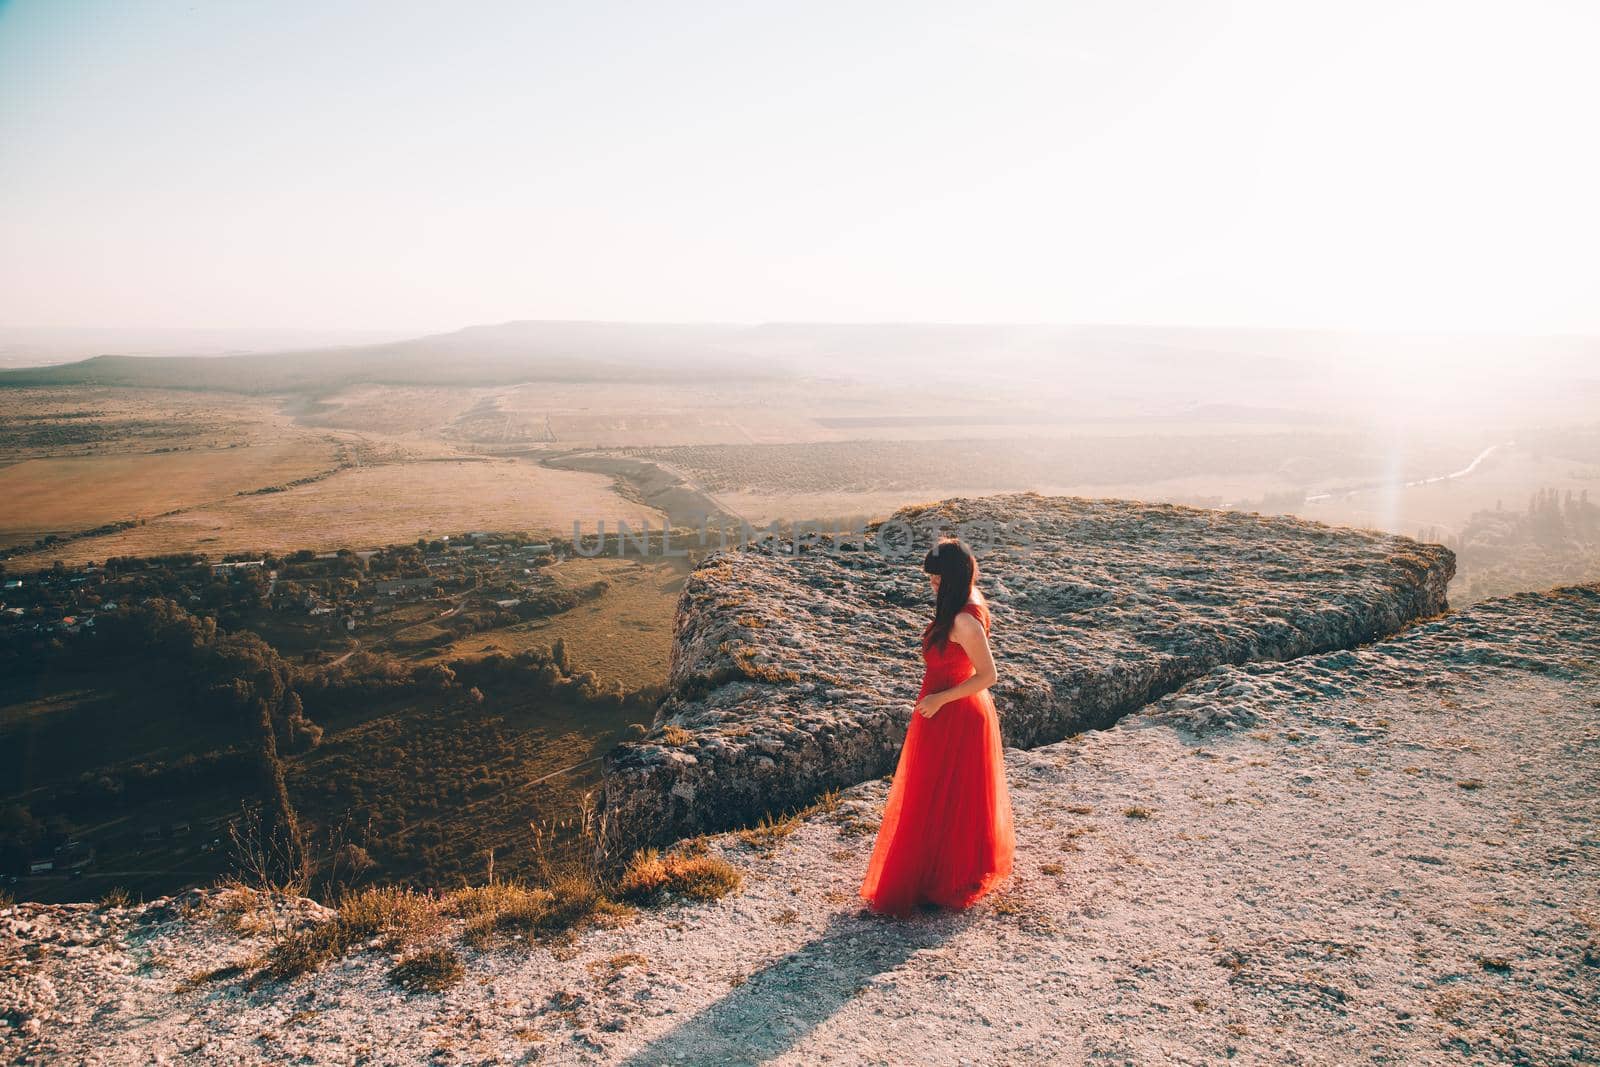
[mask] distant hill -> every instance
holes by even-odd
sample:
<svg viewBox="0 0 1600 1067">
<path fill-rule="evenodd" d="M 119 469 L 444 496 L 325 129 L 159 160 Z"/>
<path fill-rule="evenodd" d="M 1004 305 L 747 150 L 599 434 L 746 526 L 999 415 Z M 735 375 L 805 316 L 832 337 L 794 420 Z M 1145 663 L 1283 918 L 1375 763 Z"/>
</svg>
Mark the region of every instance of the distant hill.
<svg viewBox="0 0 1600 1067">
<path fill-rule="evenodd" d="M 1152 378 L 1171 381 L 1175 371 L 1279 382 L 1301 378 L 1305 368 L 1269 355 L 1229 351 L 1227 335 L 1188 330 L 1186 347 L 1164 337 L 1152 343 L 1140 328 L 986 324 L 645 324 L 569 321 L 517 321 L 398 341 L 217 356 L 106 354 L 80 361 L 0 371 L 0 387 L 85 385 L 212 390 L 252 393 L 325 393 L 356 384 L 467 386 L 509 384 L 528 381 L 616 381 L 773 380 L 820 374 L 902 381 L 962 378 L 974 361 L 1012 373 L 1061 374 L 1075 367 L 1115 374 L 1126 387 L 1150 390 Z"/>
<path fill-rule="evenodd" d="M 415 337 L 418 331 L 402 329 L 235 328 L 169 327 L 23 327 L 0 324 L 0 369 L 40 368 L 110 354 L 133 356 L 194 356 L 215 357 L 378 344 Z"/>
<path fill-rule="evenodd" d="M 576 322 L 515 322 L 466 328 L 452 333 L 378 344 L 217 357 L 152 357 L 104 355 L 72 363 L 0 372 L 0 387 L 85 385 L 214 390 L 254 393 L 322 392 L 362 383 L 405 385 L 491 385 L 530 381 L 683 380 L 784 377 L 781 368 L 743 358 L 734 341 L 747 327 Z"/>
<path fill-rule="evenodd" d="M 1064 389 L 1080 403 L 1096 391 L 1173 413 L 1206 403 L 1241 405 L 1260 416 L 1262 408 L 1326 408 L 1338 393 L 1365 399 L 1373 372 L 1393 387 L 1389 369 L 1402 359 L 1416 371 L 1420 402 L 1433 396 L 1439 375 L 1495 398 L 1503 395 L 1508 366 L 1523 378 L 1557 382 L 1560 396 L 1594 387 L 1600 344 L 1596 338 L 1411 335 L 1299 330 L 1151 327 L 1112 325 L 866 323 L 664 324 L 573 321 L 516 321 L 403 340 L 228 355 L 139 356 L 137 347 L 76 362 L 0 372 L 0 387 L 86 385 L 319 394 L 358 384 L 488 386 L 534 381 L 601 382 L 771 381 L 834 376 L 895 387 L 905 383 L 966 385 L 980 378 L 1032 398 Z"/>
</svg>

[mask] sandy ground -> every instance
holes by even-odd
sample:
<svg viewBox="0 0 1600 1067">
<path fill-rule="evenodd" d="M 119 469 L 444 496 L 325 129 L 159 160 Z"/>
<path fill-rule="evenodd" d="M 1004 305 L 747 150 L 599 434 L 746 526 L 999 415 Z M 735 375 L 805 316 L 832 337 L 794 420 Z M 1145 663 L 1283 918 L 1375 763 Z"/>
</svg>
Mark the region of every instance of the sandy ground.
<svg viewBox="0 0 1600 1067">
<path fill-rule="evenodd" d="M 857 785 L 834 812 L 812 816 L 768 855 L 727 836 L 712 844 L 748 872 L 744 889 L 714 903 L 671 906 L 572 942 L 464 954 L 467 979 L 445 994 L 405 994 L 386 983 L 387 955 L 369 950 L 295 983 L 249 989 L 237 979 L 176 991 L 184 977 L 243 958 L 250 949 L 203 915 L 183 920 L 170 902 L 133 910 L 21 905 L 0 912 L 0 1005 L 13 1004 L 0 1044 L 8 1061 L 50 1063 L 1020 1063 L 1595 1063 L 1600 1045 L 1600 586 L 1569 593 L 1487 601 L 1360 650 L 1214 671 L 1109 730 L 1006 756 L 1019 833 L 1018 870 L 999 891 L 966 913 L 931 912 L 902 923 L 870 915 L 855 897 L 886 782 Z"/>
</svg>

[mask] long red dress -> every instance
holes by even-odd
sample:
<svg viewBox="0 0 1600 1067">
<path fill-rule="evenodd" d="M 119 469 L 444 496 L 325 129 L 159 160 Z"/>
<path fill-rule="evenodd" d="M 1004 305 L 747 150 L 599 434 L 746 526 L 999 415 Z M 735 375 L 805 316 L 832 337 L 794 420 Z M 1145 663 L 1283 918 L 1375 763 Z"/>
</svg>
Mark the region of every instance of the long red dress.
<svg viewBox="0 0 1600 1067">
<path fill-rule="evenodd" d="M 874 912 L 906 917 L 924 902 L 961 910 L 976 902 L 1011 872 L 1015 848 L 1012 812 L 1006 785 L 1002 743 L 997 714 L 989 690 L 944 704 L 931 718 L 914 712 L 901 750 L 865 879 L 858 893 Z M 964 649 L 952 639 L 943 647 L 924 647 L 925 674 L 918 697 L 950 688 L 976 673 Z M 981 598 L 964 606 L 990 630 L 990 613 Z"/>
</svg>

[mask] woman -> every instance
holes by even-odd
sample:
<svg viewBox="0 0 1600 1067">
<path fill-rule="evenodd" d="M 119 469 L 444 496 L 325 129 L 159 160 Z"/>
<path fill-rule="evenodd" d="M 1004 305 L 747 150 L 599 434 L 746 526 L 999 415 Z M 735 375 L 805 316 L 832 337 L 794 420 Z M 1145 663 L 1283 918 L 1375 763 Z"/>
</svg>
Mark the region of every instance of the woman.
<svg viewBox="0 0 1600 1067">
<path fill-rule="evenodd" d="M 991 618 L 985 598 L 974 584 L 979 569 L 970 549 L 956 538 L 943 538 L 928 552 L 923 564 L 935 594 L 935 612 L 921 639 L 926 672 L 900 754 L 867 873 L 859 893 L 875 912 L 906 918 L 920 904 L 962 909 L 974 903 L 1011 872 L 1015 847 L 1012 813 L 1004 775 L 1003 749 L 996 710 L 989 689 L 997 677 L 987 637 Z"/>
</svg>

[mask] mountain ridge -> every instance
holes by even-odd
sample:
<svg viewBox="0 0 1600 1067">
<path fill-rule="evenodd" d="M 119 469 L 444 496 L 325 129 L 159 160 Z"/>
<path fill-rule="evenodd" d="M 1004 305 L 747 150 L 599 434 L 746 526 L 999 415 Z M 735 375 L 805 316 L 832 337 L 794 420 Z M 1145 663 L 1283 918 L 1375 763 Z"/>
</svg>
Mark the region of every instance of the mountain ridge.
<svg viewBox="0 0 1600 1067">
<path fill-rule="evenodd" d="M 1350 367 L 1382 367 L 1399 351 L 1416 351 L 1421 359 L 1503 352 L 1506 339 L 1469 336 L 1401 335 L 1289 329 L 1004 323 L 667 323 L 520 319 L 398 340 L 222 355 L 127 355 L 111 353 L 45 366 L 0 370 L 0 387 L 92 385 L 253 392 L 326 392 L 354 384 L 433 385 L 504 385 L 530 381 L 687 380 L 786 380 L 818 370 L 900 379 L 907 373 L 959 375 L 970 360 L 1005 364 L 1016 374 L 1056 379 L 1091 368 L 1123 387 L 1158 388 L 1148 375 L 1204 369 L 1200 383 L 1216 377 L 1310 388 Z M 1580 335 L 1515 339 L 1524 364 L 1536 358 L 1570 376 L 1591 367 L 1600 342 Z"/>
</svg>

